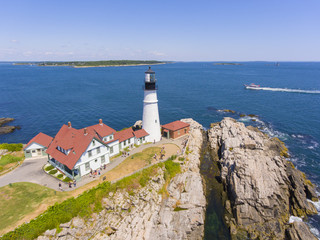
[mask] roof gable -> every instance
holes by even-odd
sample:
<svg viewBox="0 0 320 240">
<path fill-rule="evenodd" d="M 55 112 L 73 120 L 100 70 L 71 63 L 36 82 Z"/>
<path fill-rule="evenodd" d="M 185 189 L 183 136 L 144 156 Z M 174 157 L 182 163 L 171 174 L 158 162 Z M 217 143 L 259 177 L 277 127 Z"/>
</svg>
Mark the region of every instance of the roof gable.
<svg viewBox="0 0 320 240">
<path fill-rule="evenodd" d="M 115 133 L 115 139 L 118 139 L 120 143 L 126 140 L 134 137 L 133 131 L 134 132 L 132 128 L 130 127 L 131 128 L 125 129 Z"/>
<path fill-rule="evenodd" d="M 24 148 L 25 149 L 30 146 L 33 142 L 37 143 L 45 147 L 48 147 L 52 141 L 53 139 L 52 137 L 45 134 L 41 132 L 38 134 L 30 140 Z"/>
<path fill-rule="evenodd" d="M 93 130 L 98 133 L 101 137 L 103 137 L 107 136 L 111 134 L 115 134 L 116 132 L 117 131 L 103 123 L 100 123 L 98 124 L 87 127 L 88 131 L 93 131 Z"/>
</svg>

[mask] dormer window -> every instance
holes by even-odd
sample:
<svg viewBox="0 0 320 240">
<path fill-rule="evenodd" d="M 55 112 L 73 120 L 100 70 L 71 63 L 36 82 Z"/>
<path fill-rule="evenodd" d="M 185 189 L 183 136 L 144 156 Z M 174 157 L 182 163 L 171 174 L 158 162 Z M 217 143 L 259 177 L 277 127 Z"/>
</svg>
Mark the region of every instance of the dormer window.
<svg viewBox="0 0 320 240">
<path fill-rule="evenodd" d="M 93 146 L 95 146 L 95 140 L 93 140 L 92 143 Z"/>
<path fill-rule="evenodd" d="M 110 140 L 114 139 L 113 138 L 112 134 L 110 137 Z"/>
</svg>

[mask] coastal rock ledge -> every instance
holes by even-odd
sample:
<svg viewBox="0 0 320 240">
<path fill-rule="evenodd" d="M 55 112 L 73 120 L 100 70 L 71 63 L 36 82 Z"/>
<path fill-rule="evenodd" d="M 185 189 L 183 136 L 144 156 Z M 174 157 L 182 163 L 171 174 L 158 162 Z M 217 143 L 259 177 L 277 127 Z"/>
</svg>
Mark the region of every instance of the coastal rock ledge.
<svg viewBox="0 0 320 240">
<path fill-rule="evenodd" d="M 212 151 L 213 159 L 219 163 L 221 182 L 228 197 L 224 203 L 226 212 L 225 217 L 227 225 L 229 226 L 232 239 L 307 239 L 317 239 L 310 231 L 307 225 L 303 222 L 296 222 L 289 224 L 289 219 L 291 215 L 302 217 L 312 214 L 316 214 L 317 210 L 310 200 L 314 201 L 318 201 L 314 187 L 310 181 L 306 179 L 305 175 L 294 167 L 290 161 L 286 160 L 285 156 L 288 156 L 286 147 L 279 139 L 270 137 L 251 126 L 247 127 L 243 124 L 231 118 L 225 118 L 219 123 L 212 124 L 212 128 L 208 132 L 208 137 Z"/>
</svg>

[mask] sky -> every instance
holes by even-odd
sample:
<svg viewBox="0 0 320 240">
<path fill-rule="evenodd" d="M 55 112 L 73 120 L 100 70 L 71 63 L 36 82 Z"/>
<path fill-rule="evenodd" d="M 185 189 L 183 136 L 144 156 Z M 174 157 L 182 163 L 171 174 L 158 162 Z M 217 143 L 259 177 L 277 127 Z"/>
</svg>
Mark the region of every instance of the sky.
<svg viewBox="0 0 320 240">
<path fill-rule="evenodd" d="M 0 61 L 35 61 L 112 60 L 128 59 L 136 60 L 197 61 L 320 61 L 320 0 L 314 0 L 207 0 L 190 1 L 186 0 L 163 0 L 159 1 L 129 0 L 93 0 L 89 1 L 59 0 L 52 1 L 34 0 L 0 0 Z"/>
</svg>

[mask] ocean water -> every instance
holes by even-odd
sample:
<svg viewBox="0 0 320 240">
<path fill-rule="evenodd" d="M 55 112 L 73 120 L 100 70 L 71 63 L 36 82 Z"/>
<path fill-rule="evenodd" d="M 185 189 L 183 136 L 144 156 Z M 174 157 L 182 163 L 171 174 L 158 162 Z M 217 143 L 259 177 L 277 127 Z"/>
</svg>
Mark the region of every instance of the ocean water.
<svg viewBox="0 0 320 240">
<path fill-rule="evenodd" d="M 224 117 L 231 117 L 258 127 L 272 136 L 278 137 L 285 142 L 289 149 L 291 155 L 291 159 L 298 168 L 306 173 L 307 177 L 317 184 L 319 193 L 320 179 L 320 62 L 280 62 L 279 66 L 269 62 L 244 62 L 240 65 L 216 65 L 208 62 L 186 63 L 182 62 L 170 64 L 152 66 L 158 80 L 158 93 L 160 120 L 162 124 L 183 118 L 190 117 L 207 127 L 213 122 L 219 121 Z M 70 121 L 75 128 L 82 128 L 86 126 L 96 124 L 100 117 L 108 125 L 117 130 L 130 126 L 137 120 L 142 119 L 142 110 L 143 92 L 142 87 L 147 66 L 112 67 L 100 68 L 41 67 L 33 66 L 15 66 L 10 63 L 0 63 L 0 117 L 12 117 L 16 119 L 11 125 L 20 125 L 22 129 L 6 135 L 0 135 L 0 142 L 27 142 L 40 131 L 52 136 L 56 134 L 62 125 Z M 313 227 L 315 232 L 320 231 L 320 216 L 309 217 L 309 222 Z M 259 90 L 246 90 L 242 85 L 251 83 L 260 84 L 263 89 Z M 240 114 L 254 114 L 258 117 L 240 117 Z M 235 113 L 224 113 L 221 109 L 232 109 Z"/>
</svg>

